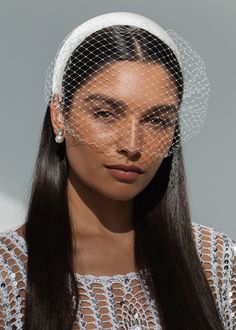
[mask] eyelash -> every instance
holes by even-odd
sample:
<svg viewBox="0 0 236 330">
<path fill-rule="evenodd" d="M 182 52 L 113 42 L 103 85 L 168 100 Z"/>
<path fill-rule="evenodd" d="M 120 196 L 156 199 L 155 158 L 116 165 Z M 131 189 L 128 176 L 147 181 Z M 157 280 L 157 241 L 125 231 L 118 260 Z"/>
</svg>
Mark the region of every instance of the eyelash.
<svg viewBox="0 0 236 330">
<path fill-rule="evenodd" d="M 94 114 L 94 115 L 97 119 L 97 117 L 102 117 L 103 119 L 107 119 L 101 114 L 108 114 L 113 116 L 114 118 L 114 116 L 111 112 L 103 110 L 99 110 L 101 111 L 96 111 Z"/>
<path fill-rule="evenodd" d="M 170 120 L 166 119 L 162 119 L 159 117 L 152 117 L 150 116 L 144 119 L 145 120 L 151 120 L 149 121 L 155 125 L 155 126 L 159 126 L 160 125 L 162 127 L 173 126 L 172 122 Z M 95 119 L 96 118 L 102 118 L 104 121 L 109 122 L 111 121 L 110 118 L 107 117 L 107 115 L 112 115 L 112 121 L 115 117 L 115 116 L 112 112 L 103 110 L 102 110 L 94 112 Z M 105 113 L 105 118 L 104 116 Z"/>
<path fill-rule="evenodd" d="M 164 118 L 156 117 L 150 117 L 146 119 L 150 120 L 150 122 L 155 124 L 156 125 L 161 125 L 161 127 L 173 126 L 172 122 L 170 122 L 172 121 Z"/>
</svg>

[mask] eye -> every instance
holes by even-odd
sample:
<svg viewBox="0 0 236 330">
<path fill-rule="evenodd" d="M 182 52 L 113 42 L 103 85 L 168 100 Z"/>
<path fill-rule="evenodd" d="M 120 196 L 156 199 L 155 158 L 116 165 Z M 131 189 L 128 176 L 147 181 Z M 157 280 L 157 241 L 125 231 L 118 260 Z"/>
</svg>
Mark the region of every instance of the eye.
<svg viewBox="0 0 236 330">
<path fill-rule="evenodd" d="M 170 119 L 166 118 L 162 118 L 155 115 L 151 116 L 147 116 L 145 119 L 145 121 L 149 121 L 150 123 L 155 125 L 156 126 L 162 127 L 165 128 L 169 126 L 170 127 L 174 126 L 173 125 L 173 123 Z"/>
<path fill-rule="evenodd" d="M 115 116 L 114 115 L 111 111 L 105 110 L 101 110 L 99 107 L 99 110 L 94 109 L 94 113 L 93 114 L 95 118 L 100 118 L 106 121 L 108 121 L 114 119 Z"/>
</svg>

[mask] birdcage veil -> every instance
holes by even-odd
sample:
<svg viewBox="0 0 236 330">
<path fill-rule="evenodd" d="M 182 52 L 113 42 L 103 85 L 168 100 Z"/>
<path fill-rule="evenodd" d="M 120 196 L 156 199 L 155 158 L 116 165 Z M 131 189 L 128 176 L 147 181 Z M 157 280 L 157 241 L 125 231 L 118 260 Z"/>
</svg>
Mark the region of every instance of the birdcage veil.
<svg viewBox="0 0 236 330">
<path fill-rule="evenodd" d="M 205 121 L 210 90 L 209 83 L 204 63 L 200 56 L 191 44 L 173 30 L 165 30 L 152 20 L 139 14 L 124 12 L 116 12 L 97 16 L 80 25 L 67 35 L 61 44 L 54 59 L 46 72 L 45 91 L 45 99 L 46 103 L 55 102 L 63 125 L 57 142 L 63 142 L 63 131 L 71 136 L 77 143 L 86 144 L 103 152 L 108 156 L 110 148 L 120 148 L 126 146 L 140 152 L 149 157 L 166 157 L 170 155 L 199 132 Z M 134 78 L 140 82 L 138 91 L 133 89 Z M 117 91 L 123 89 L 125 97 L 121 100 Z"/>
</svg>

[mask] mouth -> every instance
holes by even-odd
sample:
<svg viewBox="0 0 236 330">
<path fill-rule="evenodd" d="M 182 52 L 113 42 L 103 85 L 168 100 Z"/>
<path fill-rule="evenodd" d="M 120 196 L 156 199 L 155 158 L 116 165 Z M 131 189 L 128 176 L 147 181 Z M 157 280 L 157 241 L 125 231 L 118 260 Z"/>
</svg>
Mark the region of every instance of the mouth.
<svg viewBox="0 0 236 330">
<path fill-rule="evenodd" d="M 105 166 L 106 168 L 119 170 L 127 172 L 134 172 L 139 174 L 143 174 L 145 171 L 139 167 L 134 165 L 117 164 L 113 165 L 109 165 Z"/>
<path fill-rule="evenodd" d="M 117 179 L 128 182 L 136 180 L 140 175 L 144 173 L 145 172 L 141 169 L 135 166 L 119 165 L 111 165 L 109 166 L 105 166 L 108 170 L 111 175 Z"/>
</svg>

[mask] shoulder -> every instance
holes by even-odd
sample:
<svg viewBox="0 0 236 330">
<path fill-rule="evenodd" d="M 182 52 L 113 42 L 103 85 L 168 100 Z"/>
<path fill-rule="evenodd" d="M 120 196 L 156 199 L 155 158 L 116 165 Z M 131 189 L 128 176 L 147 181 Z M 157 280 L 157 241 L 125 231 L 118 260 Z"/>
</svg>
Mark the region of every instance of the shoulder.
<svg viewBox="0 0 236 330">
<path fill-rule="evenodd" d="M 234 268 L 236 259 L 236 241 L 227 234 L 217 230 L 215 228 L 194 222 L 193 221 L 192 226 L 194 239 L 197 250 L 201 261 L 204 265 L 211 264 L 211 266 L 222 266 L 222 275 L 223 277 L 228 275 L 230 271 Z"/>
<path fill-rule="evenodd" d="M 12 230 L 8 230 L 0 233 L 0 328 L 4 327 L 8 325 L 13 325 L 14 322 L 21 322 L 18 318 L 21 314 L 21 306 L 24 300 L 26 277 L 26 265 L 27 257 L 25 244 L 23 238 L 19 236 L 16 232 Z M 12 315 L 15 315 L 15 320 L 12 319 Z"/>
<path fill-rule="evenodd" d="M 194 239 L 197 250 L 202 263 L 207 264 L 211 264 L 211 266 L 222 266 L 222 276 L 226 276 L 235 264 L 236 254 L 236 241 L 234 240 L 227 234 L 217 230 L 215 228 L 194 222 L 193 221 L 192 226 Z"/>
<path fill-rule="evenodd" d="M 215 228 L 194 222 L 192 222 L 192 226 L 195 243 L 199 251 L 203 253 L 208 251 L 213 253 L 218 251 L 218 257 L 221 257 L 221 259 L 224 257 L 230 257 L 233 262 L 236 250 L 236 241 L 227 234 L 223 232 L 216 230 Z"/>
<path fill-rule="evenodd" d="M 17 261 L 24 263 L 25 260 L 27 255 L 26 243 L 23 237 L 22 237 L 14 230 L 5 230 L 7 231 L 0 232 L 0 252 L 1 260 L 5 260 L 11 257 L 13 258 Z"/>
<path fill-rule="evenodd" d="M 193 222 L 192 225 L 195 242 L 198 254 L 207 279 L 223 319 L 226 329 L 236 329 L 236 241 L 227 234 L 207 226 Z"/>
<path fill-rule="evenodd" d="M 20 272 L 20 273 L 24 274 L 26 269 L 25 270 L 26 265 L 27 257 L 26 245 L 23 237 L 19 236 L 16 231 L 12 230 L 8 230 L 0 233 L 0 268 L 1 274 L 3 270 L 9 274 Z M 11 275 L 12 279 L 15 276 Z"/>
</svg>

